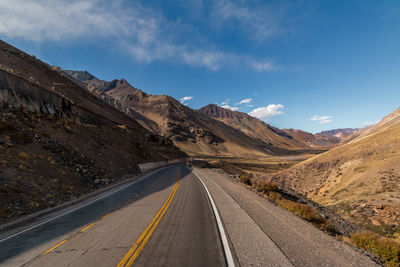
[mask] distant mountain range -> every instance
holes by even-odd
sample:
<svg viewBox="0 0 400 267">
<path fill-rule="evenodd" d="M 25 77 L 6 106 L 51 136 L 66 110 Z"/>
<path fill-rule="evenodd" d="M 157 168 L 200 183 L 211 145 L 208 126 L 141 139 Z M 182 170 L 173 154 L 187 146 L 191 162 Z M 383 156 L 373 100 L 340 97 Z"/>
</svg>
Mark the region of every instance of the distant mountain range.
<svg viewBox="0 0 400 267">
<path fill-rule="evenodd" d="M 345 128 L 341 129 L 336 129 L 324 131 L 321 132 L 316 134 L 317 135 L 324 135 L 333 136 L 342 139 L 355 133 L 362 129 L 359 128 Z"/>
<path fill-rule="evenodd" d="M 331 148 L 341 143 L 345 143 L 348 137 L 358 132 L 361 129 L 355 128 L 356 129 L 348 128 L 342 129 L 336 129 L 325 131 L 315 134 L 309 133 L 301 130 L 289 129 L 283 130 L 298 140 L 306 144 L 311 147 L 316 148 Z"/>
<path fill-rule="evenodd" d="M 295 136 L 285 130 L 281 130 L 245 113 L 229 110 L 213 104 L 208 105 L 198 110 L 194 110 L 182 104 L 172 97 L 165 95 L 154 95 L 148 94 L 139 89 L 135 88 L 124 79 L 109 81 L 109 82 L 98 79 L 86 71 L 76 71 L 66 70 L 65 73 L 85 84 L 89 90 L 104 100 L 137 120 L 146 129 L 171 139 L 177 146 L 190 155 L 215 156 L 262 156 L 301 153 L 306 151 L 316 153 L 320 150 L 339 142 L 340 138 L 334 138 L 335 142 L 321 142 L 315 145 Z"/>
</svg>

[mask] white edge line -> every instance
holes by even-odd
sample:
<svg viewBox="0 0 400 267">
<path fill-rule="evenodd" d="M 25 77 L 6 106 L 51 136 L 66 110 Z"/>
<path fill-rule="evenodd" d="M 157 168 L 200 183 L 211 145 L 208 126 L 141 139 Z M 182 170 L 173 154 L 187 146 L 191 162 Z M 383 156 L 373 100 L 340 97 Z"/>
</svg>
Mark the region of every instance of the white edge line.
<svg viewBox="0 0 400 267">
<path fill-rule="evenodd" d="M 219 230 L 222 241 L 224 251 L 227 262 L 227 266 L 229 267 L 233 267 L 235 266 L 233 258 L 226 235 L 222 222 L 221 218 L 218 211 L 214 201 L 207 187 L 203 181 L 197 173 L 192 169 L 191 170 L 199 179 L 203 185 L 206 191 L 212 207 L 217 222 L 218 230 Z"/>
<path fill-rule="evenodd" d="M 77 210 L 89 205 L 93 203 L 103 199 L 126 188 L 127 187 L 131 186 L 145 179 L 164 168 L 166 167 L 164 167 L 150 173 L 146 175 L 139 180 L 132 182 L 131 182 L 123 187 L 109 193 L 101 197 L 94 200 L 83 205 L 73 209 L 67 212 L 50 219 L 23 230 L 23 231 L 14 234 L 0 240 L 0 243 L 26 232 L 35 228 L 42 225 L 59 218 Z"/>
</svg>

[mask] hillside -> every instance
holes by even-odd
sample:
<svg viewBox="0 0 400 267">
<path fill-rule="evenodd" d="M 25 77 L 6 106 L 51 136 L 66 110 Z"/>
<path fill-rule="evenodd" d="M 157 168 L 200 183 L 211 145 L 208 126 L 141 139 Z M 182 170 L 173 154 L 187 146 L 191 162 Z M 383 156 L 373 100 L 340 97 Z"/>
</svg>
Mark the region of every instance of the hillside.
<svg viewBox="0 0 400 267">
<path fill-rule="evenodd" d="M 201 112 L 222 122 L 236 129 L 241 131 L 247 135 L 260 140 L 266 143 L 274 144 L 276 146 L 290 150 L 310 149 L 310 147 L 294 138 L 286 132 L 270 125 L 256 118 L 252 117 L 245 113 L 226 109 L 214 104 L 210 104 L 200 109 L 200 113 Z"/>
<path fill-rule="evenodd" d="M 283 186 L 291 188 L 324 205 L 335 207 L 340 212 L 348 216 L 359 223 L 372 227 L 377 227 L 393 229 L 400 229 L 400 223 L 399 219 L 400 213 L 400 108 L 386 117 L 378 124 L 358 132 L 352 141 L 296 165 L 278 174 L 267 178 L 277 182 Z"/>
<path fill-rule="evenodd" d="M 145 128 L 154 130 L 159 134 L 171 139 L 182 150 L 191 155 L 214 156 L 267 156 L 273 154 L 289 154 L 302 152 L 297 150 L 306 148 L 307 147 L 299 143 L 300 147 L 295 146 L 295 141 L 285 133 L 271 126 L 268 134 L 273 134 L 274 138 L 256 138 L 225 123 L 209 116 L 200 111 L 189 108 L 170 96 L 162 95 L 151 95 L 133 87 L 124 79 L 107 82 L 85 75 L 80 72 L 66 71 L 75 78 L 80 78 L 83 82 L 87 83 L 90 90 L 102 98 L 106 95 L 114 99 L 126 107 L 133 109 L 138 113 L 147 118 L 150 123 L 158 125 L 158 127 L 152 127 L 142 120 L 142 124 Z"/>
<path fill-rule="evenodd" d="M 357 133 L 360 129 L 344 128 L 346 129 L 336 129 L 325 131 L 318 133 L 314 134 L 300 130 L 294 129 L 284 129 L 285 132 L 292 136 L 297 140 L 304 143 L 309 146 L 316 149 L 328 149 L 338 145 L 342 143 L 346 143 L 349 138 L 353 135 Z"/>
<path fill-rule="evenodd" d="M 64 76 L 47 64 L 5 43 L 0 41 L 0 217 L 0 223 L 46 208 L 54 206 L 92 191 L 103 186 L 138 173 L 137 163 L 184 157 L 184 153 L 163 137 L 151 133 L 142 127 L 137 121 L 104 102 L 79 84 Z"/>
<path fill-rule="evenodd" d="M 322 135 L 333 136 L 338 138 L 343 139 L 359 131 L 361 129 L 357 128 L 343 128 L 341 129 L 336 129 L 324 131 L 321 132 L 316 134 L 317 135 Z"/>
</svg>

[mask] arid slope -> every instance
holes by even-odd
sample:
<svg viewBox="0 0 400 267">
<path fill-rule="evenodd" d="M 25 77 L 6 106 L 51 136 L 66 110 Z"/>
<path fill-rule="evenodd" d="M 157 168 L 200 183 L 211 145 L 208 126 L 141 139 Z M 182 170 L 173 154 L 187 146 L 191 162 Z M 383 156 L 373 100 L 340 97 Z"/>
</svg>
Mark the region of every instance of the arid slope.
<svg viewBox="0 0 400 267">
<path fill-rule="evenodd" d="M 268 144 L 273 144 L 276 146 L 290 150 L 310 149 L 310 147 L 294 138 L 286 132 L 270 125 L 256 118 L 252 117 L 245 113 L 226 109 L 214 104 L 210 104 L 200 109 L 200 113 L 201 112 L 222 122 L 232 127 L 241 131 L 247 135 L 260 140 Z"/>
<path fill-rule="evenodd" d="M 278 174 L 267 178 L 277 182 L 282 185 L 293 189 L 324 205 L 347 207 L 342 210 L 347 211 L 355 210 L 352 216 L 356 216 L 358 211 L 368 217 L 374 225 L 378 226 L 382 224 L 399 228 L 400 222 L 398 218 L 400 213 L 400 108 L 375 125 L 363 131 L 350 142 L 298 164 Z"/>
</svg>

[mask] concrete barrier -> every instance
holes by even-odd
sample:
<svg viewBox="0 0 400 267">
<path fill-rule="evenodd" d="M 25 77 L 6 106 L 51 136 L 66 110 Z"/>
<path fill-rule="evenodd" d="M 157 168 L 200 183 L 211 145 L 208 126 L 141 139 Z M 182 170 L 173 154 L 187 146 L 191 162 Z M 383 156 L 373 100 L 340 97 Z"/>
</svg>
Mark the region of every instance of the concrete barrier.
<svg viewBox="0 0 400 267">
<path fill-rule="evenodd" d="M 139 164 L 138 165 L 139 170 L 143 173 L 144 172 L 169 165 L 186 162 L 188 160 L 185 158 L 177 158 L 179 159 L 175 159 L 163 161 L 151 162 L 147 163 Z"/>
</svg>

